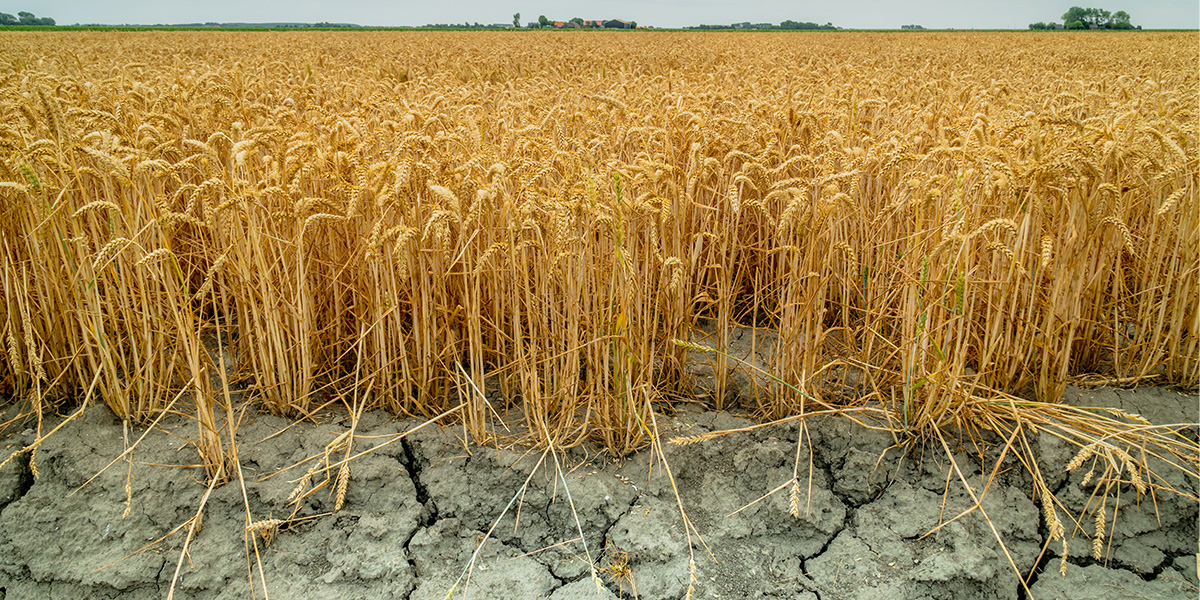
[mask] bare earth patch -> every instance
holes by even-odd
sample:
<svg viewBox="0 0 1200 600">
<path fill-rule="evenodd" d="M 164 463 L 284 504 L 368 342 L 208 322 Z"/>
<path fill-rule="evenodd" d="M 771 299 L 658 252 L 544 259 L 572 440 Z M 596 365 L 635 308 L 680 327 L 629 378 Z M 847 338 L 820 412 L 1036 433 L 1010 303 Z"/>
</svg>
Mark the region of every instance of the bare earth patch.
<svg viewBox="0 0 1200 600">
<path fill-rule="evenodd" d="M 646 451 L 617 465 L 577 447 L 559 458 L 566 472 L 560 480 L 550 458 L 531 476 L 541 452 L 462 447 L 454 429 L 427 428 L 354 461 L 344 507 L 332 515 L 286 524 L 260 554 L 269 598 L 445 598 L 504 507 L 529 477 L 524 495 L 496 526 L 456 593 L 479 599 L 634 597 L 649 600 L 683 599 L 689 582 L 689 552 L 674 494 L 662 468 Z M 730 516 L 791 478 L 799 427 L 793 424 L 681 446 L 664 445 L 685 509 L 713 555 L 697 542 L 695 598 L 1025 598 L 1025 593 L 978 510 L 928 536 L 924 535 L 972 505 L 938 449 L 904 453 L 887 434 L 867 431 L 843 419 L 815 417 L 807 421 L 811 443 L 801 443 L 802 482 L 797 518 L 790 514 L 787 488 Z M 176 422 L 148 435 L 133 454 L 130 512 L 124 519 L 128 465 L 121 461 L 87 486 L 71 493 L 123 451 L 120 422 L 101 406 L 46 441 L 38 454 L 39 478 L 33 480 L 27 462 L 0 470 L 0 598 L 164 598 L 180 556 L 184 532 L 125 559 L 191 518 L 204 493 L 203 470 L 160 467 L 197 462 L 183 438 L 194 437 L 192 422 Z M 988 486 L 983 504 L 1019 569 L 1036 572 L 1029 585 L 1035 598 L 1195 598 L 1197 594 L 1197 504 L 1179 495 L 1159 495 L 1136 502 L 1132 488 L 1121 493 L 1115 516 L 1110 503 L 1111 541 L 1100 560 L 1092 558 L 1092 522 L 1066 521 L 1069 550 L 1065 577 L 1059 574 L 1061 545 L 1045 543 L 1048 533 L 1024 470 L 1014 462 Z M 248 598 L 252 570 L 258 598 L 263 596 L 253 549 L 247 561 L 243 493 L 236 481 L 213 490 L 202 524 L 184 559 L 175 595 L 190 598 Z M 291 425 L 284 419 L 257 415 L 240 427 L 238 445 L 253 520 L 289 517 L 288 496 L 305 467 L 259 479 L 320 452 L 346 428 L 339 423 Z M 1196 398 L 1165 389 L 1103 390 L 1068 390 L 1065 401 L 1082 406 L 1112 406 L 1139 413 L 1156 423 L 1196 422 Z M 1042 473 L 1066 507 L 1078 512 L 1088 500 L 1082 471 L 1063 471 L 1075 450 L 1048 436 L 1038 439 Z M 683 412 L 659 422 L 682 436 L 750 424 L 724 412 Z M 356 448 L 368 448 L 417 424 L 369 412 L 358 425 Z M 964 438 L 956 459 L 978 494 L 999 450 L 980 451 Z M 299 517 L 333 510 L 332 485 L 307 497 Z M 15 431 L 0 444 L 9 451 L 31 441 L 31 432 Z M 1178 478 L 1176 486 L 1196 495 L 1196 482 Z M 591 576 L 589 557 L 606 589 L 599 590 Z M 582 528 L 588 551 L 576 539 Z"/>
</svg>

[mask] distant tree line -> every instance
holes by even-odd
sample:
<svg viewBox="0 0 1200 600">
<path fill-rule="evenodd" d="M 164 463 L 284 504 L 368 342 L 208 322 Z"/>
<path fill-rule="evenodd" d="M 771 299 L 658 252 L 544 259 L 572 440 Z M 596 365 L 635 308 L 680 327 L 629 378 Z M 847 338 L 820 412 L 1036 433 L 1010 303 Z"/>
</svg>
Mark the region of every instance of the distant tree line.
<svg viewBox="0 0 1200 600">
<path fill-rule="evenodd" d="M 433 23 L 427 24 L 417 27 L 411 27 L 415 29 L 482 29 L 486 30 L 503 29 L 511 29 L 514 27 L 509 23 L 482 24 L 478 22 L 464 22 L 460 24 L 452 23 Z M 411 28 L 409 27 L 402 27 L 403 28 Z"/>
<path fill-rule="evenodd" d="M 786 20 L 777 25 L 772 23 L 753 23 L 749 22 L 735 23 L 727 25 L 712 25 L 704 24 L 697 26 L 688 27 L 688 29 L 709 30 L 736 29 L 773 30 L 835 30 L 840 29 L 831 23 L 827 23 L 823 25 L 811 22 L 801 22 L 790 20 Z"/>
<path fill-rule="evenodd" d="M 526 28 L 583 29 L 637 29 L 637 21 L 626 21 L 618 19 L 609 19 L 587 20 L 580 17 L 575 17 L 565 21 L 556 21 L 540 14 L 537 21 L 528 23 Z M 514 25 L 516 25 L 519 12 L 514 17 Z"/>
<path fill-rule="evenodd" d="M 828 22 L 822 26 L 812 22 L 800 22 L 789 20 L 785 20 L 776 28 L 787 30 L 829 30 L 838 29 Z"/>
<path fill-rule="evenodd" d="M 208 22 L 198 23 L 155 24 L 154 27 L 194 28 L 257 29 L 310 29 L 314 28 L 325 29 L 362 28 L 361 24 L 321 22 L 313 23 L 285 22 Z"/>
<path fill-rule="evenodd" d="M 1098 8 L 1086 8 L 1075 6 L 1062 15 L 1063 24 L 1039 22 L 1030 24 L 1029 29 L 1034 30 L 1054 30 L 1058 29 L 1079 30 L 1097 29 L 1120 30 L 1127 30 L 1140 29 L 1140 26 L 1136 27 L 1131 24 L 1131 16 L 1123 10 L 1112 13 L 1106 10 Z"/>
<path fill-rule="evenodd" d="M 33 13 L 22 11 L 15 16 L 7 13 L 0 12 L 0 26 L 56 26 L 55 19 L 48 17 L 38 18 Z"/>
</svg>

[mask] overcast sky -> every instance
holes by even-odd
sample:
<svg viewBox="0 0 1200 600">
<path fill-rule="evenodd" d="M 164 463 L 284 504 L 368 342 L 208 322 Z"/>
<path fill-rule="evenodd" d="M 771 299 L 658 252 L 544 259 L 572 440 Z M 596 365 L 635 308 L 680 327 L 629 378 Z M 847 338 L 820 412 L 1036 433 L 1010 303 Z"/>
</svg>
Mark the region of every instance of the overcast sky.
<svg viewBox="0 0 1200 600">
<path fill-rule="evenodd" d="M 595 0 L 564 1 L 534 0 L 469 0 L 435 2 L 408 0 L 167 0 L 0 0 L 0 12 L 15 14 L 20 10 L 55 19 L 59 24 L 140 24 L 206 22 L 345 22 L 376 26 L 409 26 L 436 23 L 511 23 L 513 12 L 521 12 L 522 23 L 535 20 L 539 14 L 562 21 L 577 16 L 586 19 L 619 18 L 657 27 L 677 27 L 707 23 L 806 21 L 833 24 L 846 28 L 895 28 L 907 24 L 918 24 L 928 28 L 1023 28 L 1035 21 L 1061 21 L 1061 15 L 1074 4 L 1130 12 L 1133 24 L 1149 28 L 1200 28 L 1200 3 L 1196 0 L 1120 0 L 1116 3 L 1074 1 L 1014 0 Z"/>
</svg>

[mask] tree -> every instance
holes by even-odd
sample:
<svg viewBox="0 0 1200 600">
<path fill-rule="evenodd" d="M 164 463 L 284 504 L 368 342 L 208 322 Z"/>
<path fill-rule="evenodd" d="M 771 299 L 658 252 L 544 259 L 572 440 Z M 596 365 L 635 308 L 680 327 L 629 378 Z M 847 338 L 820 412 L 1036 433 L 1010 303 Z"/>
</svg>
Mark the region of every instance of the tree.
<svg viewBox="0 0 1200 600">
<path fill-rule="evenodd" d="M 551 23 L 545 15 L 539 15 L 538 19 L 538 23 L 540 27 L 546 27 Z"/>
<path fill-rule="evenodd" d="M 1074 6 L 1061 16 L 1064 24 L 1067 28 L 1071 28 L 1071 25 L 1077 22 L 1082 23 L 1087 10 L 1081 7 Z"/>
<path fill-rule="evenodd" d="M 1029 30 L 1045 30 L 1049 28 L 1045 22 L 1036 22 L 1038 23 L 1033 23 L 1029 25 Z"/>
<path fill-rule="evenodd" d="M 1094 8 L 1089 8 L 1084 21 L 1090 28 L 1103 28 L 1107 26 L 1110 18 L 1110 12 L 1106 10 Z"/>
<path fill-rule="evenodd" d="M 638 28 L 637 27 L 637 22 L 635 21 L 630 21 L 629 28 L 634 29 Z"/>
<path fill-rule="evenodd" d="M 1124 10 L 1113 13 L 1108 25 L 1112 29 L 1132 29 L 1133 27 L 1130 22 L 1131 16 Z"/>
<path fill-rule="evenodd" d="M 582 27 L 584 21 L 582 18 L 578 17 L 574 17 L 568 22 L 574 23 Z"/>
<path fill-rule="evenodd" d="M 0 13 L 0 26 L 11 26 L 15 25 L 30 26 L 53 26 L 56 24 L 54 19 L 49 17 L 39 18 L 32 13 L 25 11 L 21 11 L 15 16 L 5 13 Z"/>
<path fill-rule="evenodd" d="M 785 21 L 784 25 L 791 24 L 792 26 L 787 28 L 810 30 L 814 30 L 819 28 L 820 26 L 814 22 L 803 22 Z"/>
<path fill-rule="evenodd" d="M 514 28 L 520 28 L 520 13 L 518 12 L 513 15 L 513 24 Z"/>
<path fill-rule="evenodd" d="M 1107 10 L 1096 8 L 1085 8 L 1073 6 L 1062 16 L 1064 23 L 1068 29 L 1077 29 L 1106 28 L 1110 27 L 1110 19 L 1111 13 Z"/>
</svg>

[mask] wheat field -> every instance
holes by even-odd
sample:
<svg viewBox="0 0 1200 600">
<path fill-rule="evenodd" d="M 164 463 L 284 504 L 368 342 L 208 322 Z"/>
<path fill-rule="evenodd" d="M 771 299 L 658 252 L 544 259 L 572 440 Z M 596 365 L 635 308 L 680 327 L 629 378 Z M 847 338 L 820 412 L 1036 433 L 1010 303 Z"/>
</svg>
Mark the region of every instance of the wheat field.
<svg viewBox="0 0 1200 600">
<path fill-rule="evenodd" d="M 532 441 L 566 448 L 590 440 L 621 456 L 649 444 L 653 414 L 687 398 L 689 361 L 712 360 L 719 407 L 736 362 L 696 346 L 727 349 L 733 328 L 749 328 L 774 341 L 763 364 L 773 377 L 752 395 L 757 416 L 776 419 L 820 406 L 878 405 L 905 428 L 993 425 L 976 400 L 1002 394 L 1054 404 L 1073 377 L 1195 386 L 1200 375 L 1198 117 L 1200 59 L 1194 33 L 1079 34 L 991 33 L 965 34 L 409 33 L 19 33 L 0 37 L 0 231 L 2 266 L 0 393 L 41 410 L 81 398 L 103 400 L 121 418 L 144 423 L 167 410 L 192 413 L 199 424 L 197 446 L 212 475 L 228 474 L 234 393 L 295 419 L 341 404 L 430 417 L 450 410 L 478 440 L 487 439 L 492 411 L 519 408 Z M 508 406 L 483 401 L 494 390 Z"/>
</svg>

